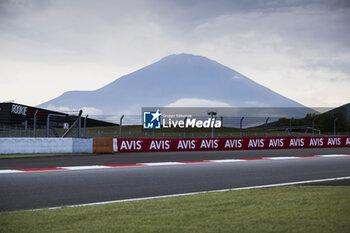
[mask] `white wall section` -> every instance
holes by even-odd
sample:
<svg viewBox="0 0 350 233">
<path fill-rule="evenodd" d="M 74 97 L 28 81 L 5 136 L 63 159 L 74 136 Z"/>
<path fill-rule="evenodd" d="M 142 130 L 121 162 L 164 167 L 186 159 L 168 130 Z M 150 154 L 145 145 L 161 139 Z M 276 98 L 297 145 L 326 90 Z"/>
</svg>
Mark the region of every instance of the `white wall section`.
<svg viewBox="0 0 350 233">
<path fill-rule="evenodd" d="M 92 153 L 92 139 L 65 138 L 24 138 L 0 138 L 0 154 L 21 154 L 44 153 Z"/>
</svg>

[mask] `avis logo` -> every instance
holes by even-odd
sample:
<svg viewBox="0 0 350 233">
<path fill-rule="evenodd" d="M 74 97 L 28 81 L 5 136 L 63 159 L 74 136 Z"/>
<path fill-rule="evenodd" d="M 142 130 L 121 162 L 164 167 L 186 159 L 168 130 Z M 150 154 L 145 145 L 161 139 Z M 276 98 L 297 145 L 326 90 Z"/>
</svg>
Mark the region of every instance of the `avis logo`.
<svg viewBox="0 0 350 233">
<path fill-rule="evenodd" d="M 158 108 L 156 112 L 152 111 L 144 111 L 143 114 L 143 128 L 146 129 L 160 129 L 161 125 L 161 117 L 162 113 L 159 112 L 159 110 Z"/>
</svg>

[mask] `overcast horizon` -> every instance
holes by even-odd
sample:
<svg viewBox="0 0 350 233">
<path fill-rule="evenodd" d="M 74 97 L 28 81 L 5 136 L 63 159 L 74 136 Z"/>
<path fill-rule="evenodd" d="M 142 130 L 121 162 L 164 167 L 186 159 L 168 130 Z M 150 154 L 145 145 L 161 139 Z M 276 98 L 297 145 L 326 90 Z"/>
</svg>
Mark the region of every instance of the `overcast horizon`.
<svg viewBox="0 0 350 233">
<path fill-rule="evenodd" d="M 203 56 L 216 61 L 236 71 L 282 95 L 309 107 L 336 107 L 350 102 L 350 0 L 315 0 L 311 1 L 291 0 L 216 1 L 202 0 L 181 1 L 169 0 L 94 1 L 90 0 L 83 1 L 9 0 L 2 0 L 0 6 L 0 102 L 9 101 L 35 106 L 72 90 L 94 90 L 106 85 L 118 78 L 151 64 L 171 54 L 186 53 Z"/>
</svg>

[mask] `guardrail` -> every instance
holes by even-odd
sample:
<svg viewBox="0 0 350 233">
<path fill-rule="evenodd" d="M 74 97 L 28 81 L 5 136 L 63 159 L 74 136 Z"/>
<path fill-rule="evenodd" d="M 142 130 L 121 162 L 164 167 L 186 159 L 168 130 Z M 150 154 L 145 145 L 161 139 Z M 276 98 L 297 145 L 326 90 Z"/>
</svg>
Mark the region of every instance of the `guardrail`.
<svg viewBox="0 0 350 233">
<path fill-rule="evenodd" d="M 90 153 L 138 152 L 195 151 L 232 150 L 251 150 L 274 149 L 288 149 L 313 148 L 350 147 L 350 136 L 330 136 L 328 137 L 266 137 L 244 138 L 153 138 L 146 138 L 142 139 L 134 138 L 125 138 L 121 139 L 111 138 L 96 138 L 90 139 L 68 138 L 0 138 L 0 154 L 20 154 L 43 153 Z"/>
</svg>

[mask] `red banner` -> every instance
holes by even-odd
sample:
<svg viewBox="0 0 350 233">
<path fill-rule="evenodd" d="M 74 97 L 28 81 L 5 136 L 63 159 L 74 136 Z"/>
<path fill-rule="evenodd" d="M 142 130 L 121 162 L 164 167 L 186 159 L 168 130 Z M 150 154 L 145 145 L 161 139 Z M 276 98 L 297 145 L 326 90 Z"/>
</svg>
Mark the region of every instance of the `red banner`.
<svg viewBox="0 0 350 233">
<path fill-rule="evenodd" d="M 147 152 L 170 151 L 197 151 L 220 150 L 246 150 L 269 149 L 281 149 L 304 148 L 315 148 L 338 147 L 350 147 L 350 137 L 343 136 L 337 137 L 332 136 L 330 137 L 267 137 L 245 138 L 183 138 L 185 139 L 173 138 L 164 139 L 157 138 L 153 139 L 151 138 L 135 139 L 117 139 L 117 152 Z"/>
</svg>

